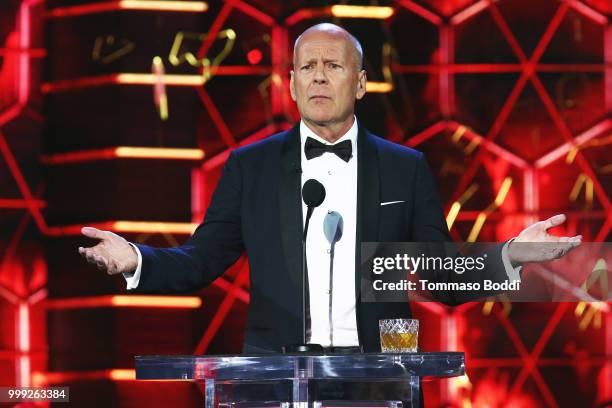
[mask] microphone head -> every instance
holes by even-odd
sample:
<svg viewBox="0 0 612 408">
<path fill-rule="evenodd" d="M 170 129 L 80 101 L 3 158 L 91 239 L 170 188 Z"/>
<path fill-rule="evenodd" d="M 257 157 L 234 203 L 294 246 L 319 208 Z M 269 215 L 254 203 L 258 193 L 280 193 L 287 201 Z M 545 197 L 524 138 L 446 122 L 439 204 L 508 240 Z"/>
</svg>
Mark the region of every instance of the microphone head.
<svg viewBox="0 0 612 408">
<path fill-rule="evenodd" d="M 325 216 L 324 223 L 324 234 L 329 243 L 333 244 L 337 242 L 341 239 L 343 231 L 343 219 L 340 213 L 335 211 L 331 211 Z"/>
<path fill-rule="evenodd" d="M 305 204 L 309 207 L 317 207 L 324 201 L 326 194 L 324 186 L 321 183 L 314 179 L 308 179 L 304 184 L 302 190 L 302 197 Z"/>
</svg>

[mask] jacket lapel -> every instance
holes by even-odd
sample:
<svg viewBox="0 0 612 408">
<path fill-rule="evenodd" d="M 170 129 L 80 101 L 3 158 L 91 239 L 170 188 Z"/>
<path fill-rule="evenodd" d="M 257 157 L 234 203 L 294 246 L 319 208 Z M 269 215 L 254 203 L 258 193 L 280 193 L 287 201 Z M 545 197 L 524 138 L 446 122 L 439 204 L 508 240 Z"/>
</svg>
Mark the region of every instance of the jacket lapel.
<svg viewBox="0 0 612 408">
<path fill-rule="evenodd" d="M 281 151 L 279 175 L 280 179 L 278 194 L 281 238 L 285 259 L 286 270 L 298 296 L 298 301 L 294 304 L 300 306 L 294 311 L 300 320 L 300 327 L 302 327 L 301 319 L 302 291 L 302 247 L 301 242 L 303 230 L 301 187 L 301 147 L 299 131 L 299 124 L 286 132 L 285 137 Z"/>
<path fill-rule="evenodd" d="M 361 282 L 361 242 L 377 242 L 379 235 L 380 186 L 378 150 L 374 136 L 361 126 L 359 126 L 358 139 L 357 143 L 358 149 L 357 214 L 356 243 L 355 285 L 357 306 L 359 306 L 361 296 L 360 292 Z"/>
</svg>

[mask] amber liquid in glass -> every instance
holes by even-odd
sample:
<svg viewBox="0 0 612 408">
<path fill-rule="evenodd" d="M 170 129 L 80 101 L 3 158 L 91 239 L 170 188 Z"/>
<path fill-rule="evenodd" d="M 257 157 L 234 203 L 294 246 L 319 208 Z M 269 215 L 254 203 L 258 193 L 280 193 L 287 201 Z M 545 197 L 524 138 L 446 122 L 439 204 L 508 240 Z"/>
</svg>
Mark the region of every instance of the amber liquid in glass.
<svg viewBox="0 0 612 408">
<path fill-rule="evenodd" d="M 417 347 L 418 333 L 382 333 L 381 336 L 381 346 L 383 351 L 400 351 L 417 352 Z"/>
</svg>

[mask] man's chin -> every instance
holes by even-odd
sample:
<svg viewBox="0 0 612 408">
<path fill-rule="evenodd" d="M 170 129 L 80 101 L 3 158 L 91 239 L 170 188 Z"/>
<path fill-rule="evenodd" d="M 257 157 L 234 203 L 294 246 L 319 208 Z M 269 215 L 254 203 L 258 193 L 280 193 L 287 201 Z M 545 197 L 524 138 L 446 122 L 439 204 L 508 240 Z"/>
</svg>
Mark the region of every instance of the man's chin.
<svg viewBox="0 0 612 408">
<path fill-rule="evenodd" d="M 329 120 L 310 120 L 310 123 L 319 127 L 326 127 L 332 124 L 333 122 Z"/>
<path fill-rule="evenodd" d="M 319 126 L 326 126 L 334 122 L 334 117 L 330 116 L 328 112 L 325 113 L 327 114 L 312 115 L 308 115 L 307 117 L 308 121 L 315 124 Z"/>
</svg>

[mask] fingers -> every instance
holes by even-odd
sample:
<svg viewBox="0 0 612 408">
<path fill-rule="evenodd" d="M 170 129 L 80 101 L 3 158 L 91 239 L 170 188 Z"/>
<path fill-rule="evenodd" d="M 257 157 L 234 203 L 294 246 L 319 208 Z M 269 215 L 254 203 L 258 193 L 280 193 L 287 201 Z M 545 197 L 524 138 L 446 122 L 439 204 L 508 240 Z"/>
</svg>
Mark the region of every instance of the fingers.
<svg viewBox="0 0 612 408">
<path fill-rule="evenodd" d="M 105 238 L 105 231 L 103 231 L 93 227 L 84 227 L 81 229 L 81 233 L 86 236 L 90 238 L 96 239 L 100 239 L 100 240 Z"/>
<path fill-rule="evenodd" d="M 99 253 L 93 248 L 87 248 L 79 247 L 79 253 L 86 259 L 88 263 L 96 266 L 99 270 L 104 271 L 111 274 L 111 270 L 109 267 L 109 260 L 104 256 Z"/>
<path fill-rule="evenodd" d="M 110 259 L 107 265 L 107 272 L 109 275 L 113 275 L 119 273 L 119 269 L 117 264 L 114 260 Z"/>
<path fill-rule="evenodd" d="M 92 248 L 87 248 L 79 247 L 79 253 L 86 259 L 88 263 L 93 264 L 95 264 L 94 252 Z"/>
<path fill-rule="evenodd" d="M 576 235 L 578 236 L 570 237 L 558 237 L 557 242 L 570 244 L 573 246 L 577 246 L 581 244 L 582 240 L 582 235 Z"/>
<path fill-rule="evenodd" d="M 557 244 L 555 246 L 551 251 L 553 259 L 557 259 L 562 257 L 572 250 L 580 245 L 582 241 L 582 235 L 571 237 L 560 237 Z"/>
<path fill-rule="evenodd" d="M 95 263 L 98 269 L 102 271 L 107 271 L 106 260 L 102 256 L 95 254 L 94 253 L 94 257 Z"/>
<path fill-rule="evenodd" d="M 564 254 L 564 255 L 568 252 L 579 246 L 582 242 L 582 235 L 577 235 L 579 236 L 570 237 L 568 238 L 567 243 L 569 246 L 569 247 L 565 253 Z"/>
<path fill-rule="evenodd" d="M 564 256 L 572 249 L 573 249 L 573 245 L 570 243 L 566 243 L 559 246 L 557 246 L 553 251 L 553 258 L 556 259 L 560 258 Z"/>
<path fill-rule="evenodd" d="M 566 216 L 563 214 L 558 214 L 544 221 L 544 226 L 546 230 L 553 227 L 557 226 L 561 224 L 566 221 Z"/>
</svg>

